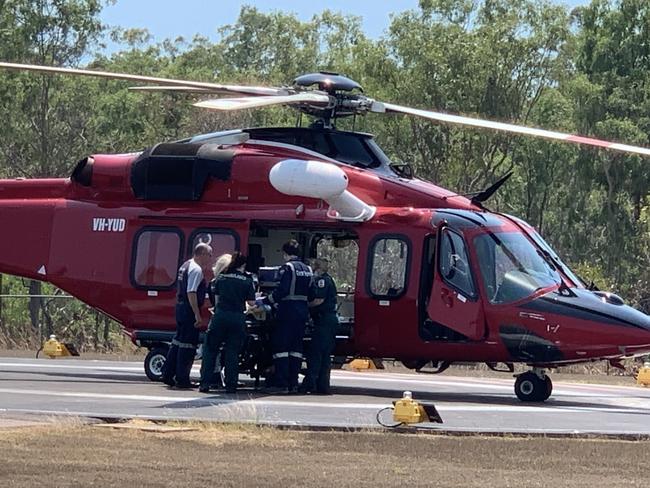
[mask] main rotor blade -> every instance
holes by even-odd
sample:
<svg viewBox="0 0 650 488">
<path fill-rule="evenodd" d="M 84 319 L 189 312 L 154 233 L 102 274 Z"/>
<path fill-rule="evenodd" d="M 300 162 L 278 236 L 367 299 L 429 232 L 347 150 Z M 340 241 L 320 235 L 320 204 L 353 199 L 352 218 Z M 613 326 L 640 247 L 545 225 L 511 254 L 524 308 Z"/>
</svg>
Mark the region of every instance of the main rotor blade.
<svg viewBox="0 0 650 488">
<path fill-rule="evenodd" d="M 378 112 L 381 112 L 382 105 L 386 112 L 392 112 L 408 114 L 442 122 L 478 127 L 551 139 L 580 144 L 595 146 L 615 150 L 650 156 L 650 149 L 591 138 L 517 125 L 491 121 L 443 113 L 421 110 L 387 103 L 378 104 Z"/>
<path fill-rule="evenodd" d="M 128 89 L 132 91 L 153 92 L 177 92 L 194 93 L 211 94 L 215 93 L 215 92 L 205 88 L 199 88 L 187 86 L 130 86 Z"/>
<path fill-rule="evenodd" d="M 278 96 L 244 97 L 245 98 L 226 98 L 201 101 L 193 104 L 194 106 L 208 109 L 226 111 L 256 108 L 275 105 L 292 104 L 300 104 L 327 105 L 331 102 L 329 95 L 318 93 L 299 93 L 294 95 Z"/>
<path fill-rule="evenodd" d="M 64 74 L 82 76 L 88 76 L 137 82 L 141 82 L 165 86 L 178 86 L 185 87 L 200 88 L 210 93 L 229 94 L 240 94 L 254 96 L 261 96 L 284 95 L 289 94 L 288 90 L 280 88 L 214 84 L 216 83 L 188 81 L 120 73 L 70 68 L 0 62 L 0 68 L 22 71 L 31 71 L 52 74 Z"/>
</svg>

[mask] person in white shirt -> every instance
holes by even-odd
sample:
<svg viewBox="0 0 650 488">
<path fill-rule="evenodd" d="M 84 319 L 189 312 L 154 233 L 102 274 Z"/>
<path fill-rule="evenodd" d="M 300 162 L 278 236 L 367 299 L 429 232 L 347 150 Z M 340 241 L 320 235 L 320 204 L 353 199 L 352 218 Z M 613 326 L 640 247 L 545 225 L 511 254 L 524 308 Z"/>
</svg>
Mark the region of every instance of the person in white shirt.
<svg viewBox="0 0 650 488">
<path fill-rule="evenodd" d="M 200 309 L 205 299 L 207 288 L 203 274 L 203 268 L 209 266 L 212 256 L 212 249 L 208 244 L 200 243 L 194 249 L 193 258 L 185 262 L 179 269 L 177 283 L 177 300 L 175 312 L 177 325 L 177 329 L 163 369 L 162 381 L 169 386 L 180 388 L 192 388 L 193 386 L 190 381 L 190 373 L 199 340 L 199 332 L 202 322 Z"/>
</svg>

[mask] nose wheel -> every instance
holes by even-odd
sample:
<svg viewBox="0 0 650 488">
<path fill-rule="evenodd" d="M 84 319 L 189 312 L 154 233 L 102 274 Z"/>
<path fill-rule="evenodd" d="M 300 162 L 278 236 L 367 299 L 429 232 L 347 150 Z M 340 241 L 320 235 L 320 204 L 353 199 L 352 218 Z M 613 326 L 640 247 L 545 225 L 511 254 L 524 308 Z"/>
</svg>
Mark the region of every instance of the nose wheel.
<svg viewBox="0 0 650 488">
<path fill-rule="evenodd" d="M 543 402 L 549 398 L 552 392 L 552 382 L 549 376 L 545 374 L 544 370 L 536 370 L 526 372 L 517 376 L 514 387 L 516 396 L 522 401 L 527 402 Z"/>
</svg>

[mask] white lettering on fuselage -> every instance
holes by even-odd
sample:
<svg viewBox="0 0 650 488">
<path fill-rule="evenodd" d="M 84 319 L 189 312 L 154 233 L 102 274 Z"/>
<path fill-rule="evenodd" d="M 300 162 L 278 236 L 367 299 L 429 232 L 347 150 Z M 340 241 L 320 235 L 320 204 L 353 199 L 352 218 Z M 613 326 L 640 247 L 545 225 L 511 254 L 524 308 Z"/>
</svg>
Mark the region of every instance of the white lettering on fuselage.
<svg viewBox="0 0 650 488">
<path fill-rule="evenodd" d="M 126 225 L 126 220 L 122 218 L 93 218 L 92 224 L 92 228 L 94 232 L 124 232 Z"/>
</svg>

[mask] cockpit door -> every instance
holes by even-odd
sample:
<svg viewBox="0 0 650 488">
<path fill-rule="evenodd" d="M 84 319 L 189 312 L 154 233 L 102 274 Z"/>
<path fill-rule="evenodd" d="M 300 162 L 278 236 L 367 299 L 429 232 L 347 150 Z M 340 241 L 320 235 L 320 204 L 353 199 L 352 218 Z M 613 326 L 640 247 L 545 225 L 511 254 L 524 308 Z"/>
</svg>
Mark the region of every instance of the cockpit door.
<svg viewBox="0 0 650 488">
<path fill-rule="evenodd" d="M 435 323 L 442 325 L 459 333 L 471 340 L 481 339 L 485 333 L 485 319 L 482 304 L 479 298 L 478 289 L 471 267 L 468 248 L 462 235 L 454 230 L 446 226 L 442 226 L 438 232 L 437 241 L 437 250 L 435 264 L 436 268 L 427 310 L 430 319 Z"/>
</svg>

